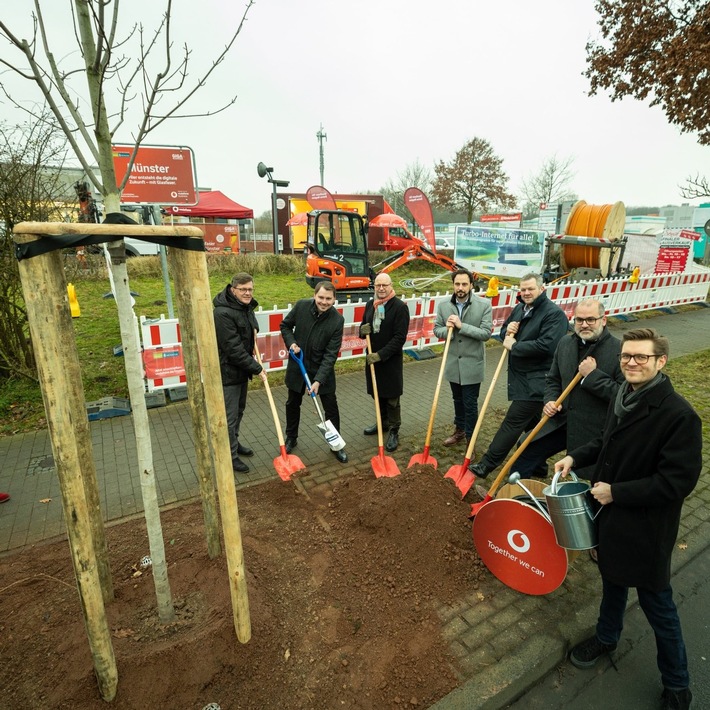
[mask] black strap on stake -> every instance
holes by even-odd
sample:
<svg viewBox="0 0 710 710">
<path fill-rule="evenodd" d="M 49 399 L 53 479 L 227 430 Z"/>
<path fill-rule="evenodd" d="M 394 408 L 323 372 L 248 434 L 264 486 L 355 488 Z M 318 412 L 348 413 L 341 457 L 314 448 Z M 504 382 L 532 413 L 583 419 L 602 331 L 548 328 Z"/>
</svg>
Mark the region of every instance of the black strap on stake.
<svg viewBox="0 0 710 710">
<path fill-rule="evenodd" d="M 111 242 L 125 237 L 110 235 L 75 235 L 70 234 L 49 238 L 44 237 L 34 241 L 20 244 L 15 243 L 15 254 L 18 261 L 50 252 L 59 249 L 92 245 Z M 174 248 L 205 252 L 204 239 L 189 237 L 169 237 L 137 235 L 130 237 L 143 241 Z M 135 226 L 135 222 L 121 213 L 109 213 L 103 223 L 118 224 L 129 224 Z"/>
</svg>

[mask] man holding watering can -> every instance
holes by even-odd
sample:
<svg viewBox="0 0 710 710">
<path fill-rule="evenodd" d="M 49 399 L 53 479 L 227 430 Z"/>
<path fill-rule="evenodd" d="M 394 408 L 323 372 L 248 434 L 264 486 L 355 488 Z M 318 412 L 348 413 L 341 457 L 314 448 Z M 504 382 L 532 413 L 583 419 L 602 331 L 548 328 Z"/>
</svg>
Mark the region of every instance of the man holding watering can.
<svg viewBox="0 0 710 710">
<path fill-rule="evenodd" d="M 622 630 L 629 586 L 637 589 L 639 603 L 656 635 L 657 661 L 663 683 L 662 708 L 688 709 L 692 700 L 684 641 L 670 583 L 671 556 L 677 537 L 683 500 L 694 490 L 702 465 L 702 438 L 700 418 L 685 399 L 676 393 L 662 370 L 668 360 L 669 342 L 651 329 L 636 329 L 623 334 L 620 361 L 625 380 L 609 408 L 602 436 L 572 451 L 554 466 L 565 475 L 573 468 L 595 464 L 591 493 L 602 508 L 597 516 L 599 569 L 602 577 L 603 592 L 595 635 L 574 647 L 570 654 L 570 661 L 579 668 L 590 668 L 602 657 L 615 650 Z"/>
</svg>

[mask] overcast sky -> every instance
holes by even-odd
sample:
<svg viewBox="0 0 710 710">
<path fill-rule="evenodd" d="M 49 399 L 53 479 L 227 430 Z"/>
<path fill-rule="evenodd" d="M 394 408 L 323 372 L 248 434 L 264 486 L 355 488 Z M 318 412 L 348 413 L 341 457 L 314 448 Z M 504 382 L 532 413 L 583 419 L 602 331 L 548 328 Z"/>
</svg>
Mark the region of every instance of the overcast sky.
<svg viewBox="0 0 710 710">
<path fill-rule="evenodd" d="M 630 99 L 613 103 L 604 95 L 589 98 L 585 69 L 585 42 L 598 36 L 593 0 L 500 0 L 493 2 L 450 0 L 356 0 L 257 0 L 233 52 L 190 106 L 192 113 L 213 109 L 236 93 L 237 104 L 215 117 L 175 121 L 150 136 L 147 143 L 190 146 L 195 152 L 199 185 L 221 190 L 259 214 L 270 207 L 270 185 L 256 174 L 259 160 L 274 168 L 274 177 L 291 181 L 289 190 L 299 193 L 320 182 L 317 133 L 322 123 L 325 133 L 325 186 L 332 192 L 376 191 L 415 160 L 431 168 L 439 160 L 449 161 L 465 142 L 477 136 L 489 141 L 502 160 L 513 191 L 550 156 L 574 157 L 572 189 L 591 205 L 622 201 L 629 205 L 681 204 L 678 187 L 690 173 L 710 173 L 710 149 L 668 124 L 661 110 Z M 222 48 L 245 8 L 244 0 L 175 0 L 173 36 L 177 45 L 186 40 L 193 50 L 194 74 Z M 72 38 L 68 0 L 44 0 L 53 35 L 67 41 Z M 125 22 L 142 21 L 149 27 L 154 24 L 148 13 L 164 5 L 158 0 L 121 0 Z M 15 0 L 13 18 L 4 20 L 21 36 L 28 37 L 31 0 Z M 18 116 L 0 97 L 0 120 L 14 121 Z M 18 84 L 23 98 L 37 98 L 28 82 Z M 117 144 L 131 140 L 128 127 L 115 135 Z M 12 57 L 5 45 L 0 56 Z"/>
</svg>

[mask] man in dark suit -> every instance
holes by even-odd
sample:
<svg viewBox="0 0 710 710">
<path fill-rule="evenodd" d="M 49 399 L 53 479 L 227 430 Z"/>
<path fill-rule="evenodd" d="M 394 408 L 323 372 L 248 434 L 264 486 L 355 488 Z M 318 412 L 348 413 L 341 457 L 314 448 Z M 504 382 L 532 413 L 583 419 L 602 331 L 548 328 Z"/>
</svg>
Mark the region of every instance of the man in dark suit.
<svg viewBox="0 0 710 710">
<path fill-rule="evenodd" d="M 573 320 L 575 332 L 562 338 L 557 346 L 551 367 L 546 377 L 543 412 L 549 419 L 538 435 L 528 446 L 515 463 L 515 470 L 524 478 L 547 476 L 547 459 L 557 453 L 576 448 L 597 437 L 602 430 L 609 404 L 624 379 L 619 364 L 620 341 L 609 332 L 603 304 L 594 298 L 577 302 Z M 578 372 L 582 374 L 582 378 L 560 407 L 555 406 L 556 401 Z M 577 474 L 585 478 L 591 474 L 591 470 L 576 470 Z"/>
<path fill-rule="evenodd" d="M 595 635 L 574 647 L 570 654 L 570 661 L 578 668 L 590 668 L 601 658 L 615 650 L 621 634 L 629 587 L 637 588 L 639 603 L 655 634 L 658 666 L 663 684 L 662 708 L 687 710 L 691 702 L 687 658 L 681 627 L 670 584 L 671 557 L 677 538 L 683 501 L 695 488 L 702 466 L 702 439 L 701 420 L 686 400 L 676 393 L 670 381 L 661 371 L 668 360 L 669 342 L 651 329 L 639 329 L 623 333 L 620 361 L 625 380 L 609 408 L 603 434 L 585 445 L 573 450 L 554 466 L 565 475 L 573 468 L 594 464 L 592 495 L 602 507 L 597 517 L 599 570 L 602 578 L 602 597 Z"/>
<path fill-rule="evenodd" d="M 369 365 L 374 364 L 375 373 L 383 430 L 389 431 L 385 447 L 390 453 L 397 449 L 399 442 L 399 431 L 401 424 L 401 413 L 400 398 L 403 392 L 403 348 L 407 339 L 410 317 L 408 306 L 395 295 L 390 275 L 381 272 L 375 279 L 375 298 L 367 303 L 360 329 L 360 337 L 371 336 L 372 352 L 368 353 L 366 359 L 366 382 L 368 395 L 373 396 L 371 369 Z M 377 423 L 364 429 L 364 435 L 372 435 L 377 433 Z"/>
</svg>

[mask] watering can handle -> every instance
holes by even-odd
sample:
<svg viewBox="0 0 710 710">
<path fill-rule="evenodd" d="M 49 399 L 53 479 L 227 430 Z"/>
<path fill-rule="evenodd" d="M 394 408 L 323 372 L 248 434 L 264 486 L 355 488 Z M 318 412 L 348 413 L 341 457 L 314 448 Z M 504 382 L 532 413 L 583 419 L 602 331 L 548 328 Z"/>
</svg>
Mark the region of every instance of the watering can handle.
<svg viewBox="0 0 710 710">
<path fill-rule="evenodd" d="M 297 363 L 300 369 L 308 390 L 309 395 L 315 399 L 315 394 L 311 390 L 312 386 L 309 378 L 306 371 L 304 363 L 304 357 L 302 349 L 297 353 L 289 349 L 289 354 L 292 359 Z"/>
<path fill-rule="evenodd" d="M 553 496 L 557 494 L 557 487 L 558 481 L 562 473 L 563 472 L 559 471 L 554 476 L 552 480 L 550 489 Z M 573 480 L 574 481 L 578 481 L 578 478 L 574 472 L 570 470 L 570 474 Z"/>
</svg>

